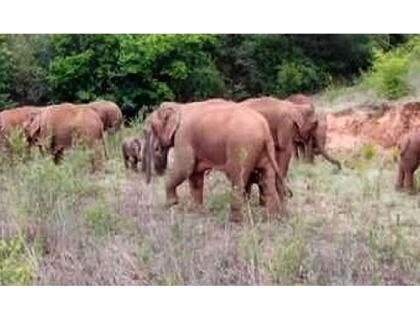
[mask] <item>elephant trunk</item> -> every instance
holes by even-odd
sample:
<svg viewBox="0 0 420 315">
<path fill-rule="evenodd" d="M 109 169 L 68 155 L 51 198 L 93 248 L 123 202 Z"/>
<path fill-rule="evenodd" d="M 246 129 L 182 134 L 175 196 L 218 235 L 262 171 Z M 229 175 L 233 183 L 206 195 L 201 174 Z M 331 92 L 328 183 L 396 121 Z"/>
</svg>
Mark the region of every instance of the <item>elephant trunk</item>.
<svg viewBox="0 0 420 315">
<path fill-rule="evenodd" d="M 151 180 L 152 166 L 153 138 L 152 140 L 153 134 L 151 130 L 145 130 L 145 143 L 142 152 L 143 152 L 142 157 L 142 170 L 146 175 L 146 183 L 148 183 L 149 184 Z"/>
<path fill-rule="evenodd" d="M 326 160 L 335 165 L 336 165 L 339 170 L 343 169 L 342 168 L 341 163 L 335 159 L 333 158 L 326 152 L 325 147 L 322 146 L 317 143 L 317 147 L 320 153 Z"/>
</svg>

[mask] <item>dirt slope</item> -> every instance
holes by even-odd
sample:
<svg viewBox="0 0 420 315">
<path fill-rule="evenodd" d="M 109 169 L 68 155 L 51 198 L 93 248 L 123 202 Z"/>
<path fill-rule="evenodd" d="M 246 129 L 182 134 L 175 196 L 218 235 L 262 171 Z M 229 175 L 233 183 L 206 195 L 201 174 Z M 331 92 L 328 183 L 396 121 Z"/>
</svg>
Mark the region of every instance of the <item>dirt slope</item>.
<svg viewBox="0 0 420 315">
<path fill-rule="evenodd" d="M 333 113 L 327 115 L 328 129 L 327 148 L 334 150 L 349 150 L 362 144 L 367 143 L 375 144 L 385 149 L 393 147 L 404 133 L 413 128 L 420 125 L 420 102 L 410 102 L 410 103 L 390 105 L 386 104 L 374 107 L 364 107 L 352 108 Z"/>
</svg>

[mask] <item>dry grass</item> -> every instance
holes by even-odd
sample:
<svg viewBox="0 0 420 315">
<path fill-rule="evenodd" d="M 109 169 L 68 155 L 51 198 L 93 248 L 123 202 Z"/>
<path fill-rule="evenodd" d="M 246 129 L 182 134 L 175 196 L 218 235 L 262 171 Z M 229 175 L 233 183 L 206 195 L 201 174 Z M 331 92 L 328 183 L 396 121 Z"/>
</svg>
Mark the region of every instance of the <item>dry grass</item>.
<svg viewBox="0 0 420 315">
<path fill-rule="evenodd" d="M 146 186 L 141 175 L 124 170 L 119 144 L 124 135 L 135 133 L 141 127 L 137 126 L 107 138 L 110 159 L 99 172 L 93 174 L 89 172 L 88 153 L 77 149 L 68 154 L 64 163 L 59 166 L 33 152 L 31 159 L 25 162 L 9 163 L 9 159 L 3 159 L 0 164 L 0 231 L 2 238 L 0 249 L 0 278 L 3 284 L 99 285 L 288 285 L 420 284 L 420 221 L 418 197 L 394 192 L 393 188 L 396 166 L 393 156 L 362 148 L 351 156 L 340 156 L 344 161 L 344 170 L 339 173 L 325 161 L 317 160 L 315 166 L 293 163 L 290 176 L 290 184 L 294 191 L 294 197 L 288 204 L 291 215 L 286 222 L 261 222 L 255 192 L 246 210 L 252 217 L 251 221 L 241 225 L 228 223 L 230 188 L 223 174 L 212 172 L 206 182 L 206 210 L 199 211 L 191 204 L 186 183 L 180 189 L 182 204 L 169 210 L 164 209 L 163 178 L 156 178 L 150 187 Z"/>
</svg>

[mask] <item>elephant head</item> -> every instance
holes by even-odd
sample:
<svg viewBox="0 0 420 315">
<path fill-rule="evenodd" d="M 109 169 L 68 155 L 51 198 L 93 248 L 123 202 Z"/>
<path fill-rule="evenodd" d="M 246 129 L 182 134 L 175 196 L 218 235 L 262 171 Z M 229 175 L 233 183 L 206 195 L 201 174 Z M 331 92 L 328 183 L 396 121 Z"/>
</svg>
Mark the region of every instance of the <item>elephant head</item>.
<svg viewBox="0 0 420 315">
<path fill-rule="evenodd" d="M 181 115 L 179 106 L 173 103 L 164 103 L 147 118 L 144 131 L 145 141 L 142 152 L 142 169 L 146 174 L 146 182 L 150 184 L 152 169 L 153 167 L 157 175 L 162 175 L 167 167 L 167 158 L 169 149 L 173 146 L 175 133 L 179 126 L 181 118 Z"/>
<path fill-rule="evenodd" d="M 294 120 L 298 127 L 297 137 L 294 141 L 307 143 L 316 130 L 318 125 L 318 120 L 315 113 L 313 106 L 309 105 L 308 106 L 304 105 L 300 105 L 296 106 L 292 106 L 292 116 Z"/>
</svg>

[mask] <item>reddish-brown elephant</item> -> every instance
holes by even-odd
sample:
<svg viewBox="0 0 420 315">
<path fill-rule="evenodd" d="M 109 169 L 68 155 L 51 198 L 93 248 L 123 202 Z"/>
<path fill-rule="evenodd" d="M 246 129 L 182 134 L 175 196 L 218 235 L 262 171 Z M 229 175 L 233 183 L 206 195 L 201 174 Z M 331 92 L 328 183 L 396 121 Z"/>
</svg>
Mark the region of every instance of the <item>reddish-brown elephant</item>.
<svg viewBox="0 0 420 315">
<path fill-rule="evenodd" d="M 102 145 L 105 158 L 107 158 L 106 148 L 103 137 L 103 123 L 97 114 L 92 109 L 67 103 L 58 105 L 49 106 L 44 109 L 25 124 L 25 132 L 29 143 L 43 147 L 49 151 L 53 156 L 56 163 L 60 161 L 65 150 L 71 147 L 77 141 L 88 146 L 95 149 L 95 156 L 102 155 L 100 148 Z M 93 166 L 95 168 L 94 160 L 92 160 Z"/>
<path fill-rule="evenodd" d="M 137 172 L 138 170 L 138 164 L 141 163 L 142 155 L 141 153 L 142 151 L 143 144 L 141 138 L 137 136 L 131 136 L 124 139 L 122 145 L 122 152 L 124 160 L 124 164 L 127 169 L 130 168 L 135 171 Z"/>
<path fill-rule="evenodd" d="M 399 141 L 398 146 L 400 152 L 400 156 L 398 168 L 398 172 L 396 184 L 396 189 L 399 190 L 404 189 L 415 193 L 415 183 L 414 174 L 420 164 L 420 127 L 418 127 L 413 130 L 408 132 L 401 137 Z"/>
<path fill-rule="evenodd" d="M 167 177 L 166 183 L 167 205 L 177 204 L 178 200 L 176 189 L 184 181 L 188 178 L 193 199 L 198 205 L 203 203 L 203 192 L 204 174 L 206 170 L 213 169 L 223 171 L 231 181 L 234 192 L 231 207 L 231 220 L 237 221 L 242 219 L 241 211 L 244 194 L 245 185 L 248 181 L 251 173 L 255 169 L 260 170 L 262 174 L 266 202 L 269 215 L 276 216 L 284 211 L 283 194 L 278 195 L 278 191 L 284 191 L 284 187 L 276 187 L 276 178 L 279 178 L 277 185 L 282 186 L 280 170 L 275 160 L 274 145 L 267 122 L 260 114 L 247 108 L 231 103 L 216 104 L 213 100 L 210 105 L 204 102 L 181 105 L 173 103 L 166 103 L 151 114 L 149 118 L 150 132 L 147 137 L 156 137 L 163 148 L 174 147 L 174 165 Z M 146 156 L 151 155 L 150 139 L 146 139 Z M 149 173 L 152 166 L 149 160 L 145 165 Z"/>
<path fill-rule="evenodd" d="M 86 105 L 94 110 L 99 116 L 104 126 L 104 130 L 113 133 L 119 130 L 122 124 L 123 120 L 123 116 L 121 110 L 118 105 L 113 102 L 109 101 L 99 100 L 100 101 L 95 101 Z"/>
<path fill-rule="evenodd" d="M 260 113 L 267 121 L 275 144 L 276 160 L 280 168 L 281 174 L 284 181 L 287 176 L 289 166 L 293 151 L 294 142 L 300 141 L 304 142 L 308 140 L 316 127 L 316 121 L 313 114 L 312 108 L 304 108 L 300 111 L 295 110 L 294 105 L 287 101 L 277 99 L 273 97 L 262 97 L 249 99 L 244 101 L 239 104 Z M 265 194 L 263 186 L 259 181 L 261 177 L 259 173 L 254 171 L 251 176 L 246 188 L 247 193 L 250 193 L 251 187 L 254 183 L 258 184 L 260 192 L 260 205 L 265 204 L 264 197 Z M 290 196 L 291 191 L 289 190 Z"/>
<path fill-rule="evenodd" d="M 28 106 L 19 107 L 5 110 L 0 113 L 0 141 L 4 144 L 8 145 L 8 137 L 11 131 L 16 128 L 21 128 L 23 132 L 23 130 L 25 121 L 29 120 L 32 118 L 42 110 L 42 107 Z"/>
<path fill-rule="evenodd" d="M 327 120 L 325 112 L 316 111 L 314 116 L 317 123 L 307 142 L 298 140 L 294 142 L 295 157 L 298 159 L 302 159 L 308 162 L 313 163 L 315 156 L 319 155 L 323 156 L 326 160 L 335 165 L 336 165 L 339 170 L 341 169 L 341 163 L 337 160 L 330 156 L 326 150 L 327 130 Z M 307 108 L 314 108 L 313 102 L 311 98 L 302 94 L 295 94 L 286 99 L 296 105 L 294 106 L 298 112 L 303 111 Z"/>
</svg>

